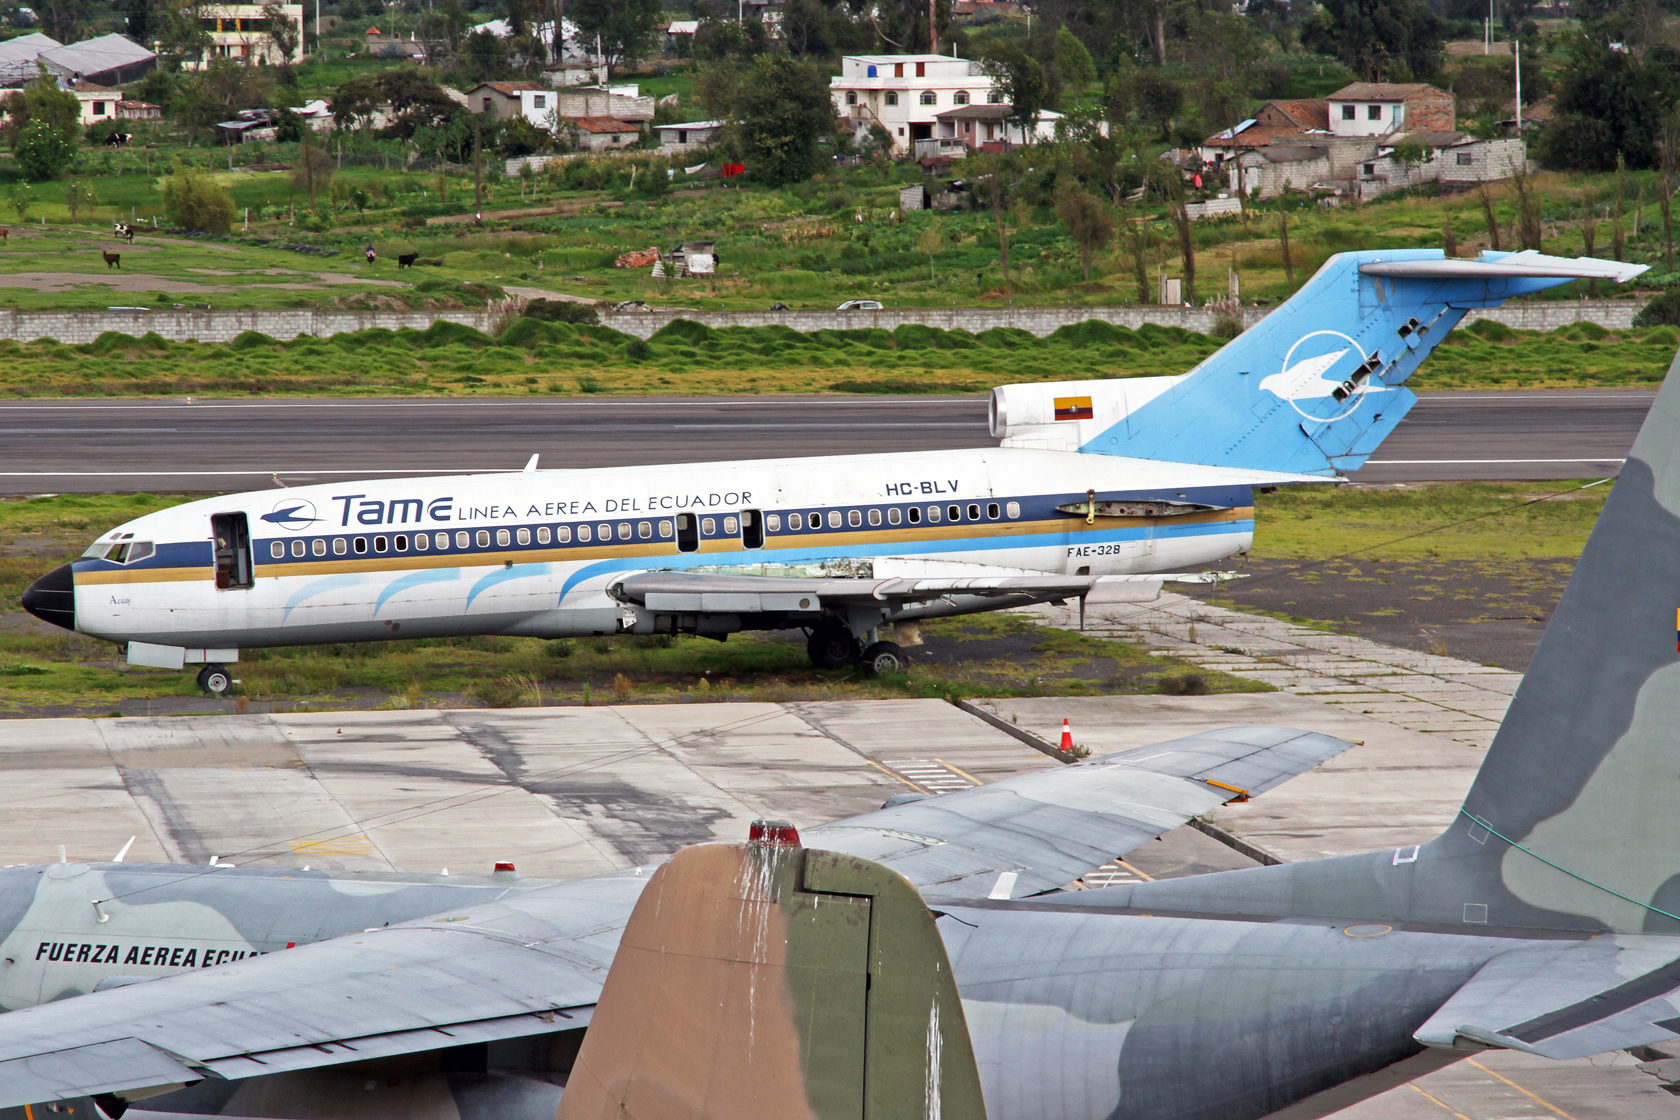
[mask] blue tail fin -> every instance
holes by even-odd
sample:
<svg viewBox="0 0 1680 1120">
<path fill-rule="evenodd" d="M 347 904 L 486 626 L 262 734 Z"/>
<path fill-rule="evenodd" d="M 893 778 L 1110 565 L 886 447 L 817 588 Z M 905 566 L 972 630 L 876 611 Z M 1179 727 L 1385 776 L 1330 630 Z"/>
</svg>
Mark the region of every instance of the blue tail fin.
<svg viewBox="0 0 1680 1120">
<path fill-rule="evenodd" d="M 1478 260 L 1445 259 L 1439 249 L 1351 252 L 1334 256 L 1283 305 L 1186 374 L 1124 389 L 1126 381 L 1004 387 L 994 398 L 994 424 L 1011 444 L 1076 446 L 1082 452 L 1322 476 L 1359 468 L 1417 400 L 1404 383 L 1470 309 L 1500 306 L 1508 298 L 1540 291 L 1575 278 L 1628 280 L 1646 268 L 1617 262 L 1549 257 L 1537 253 L 1485 254 Z M 1055 403 L 1034 408 L 1022 389 Z M 1077 442 L 1069 440 L 1068 419 L 1079 422 Z"/>
</svg>

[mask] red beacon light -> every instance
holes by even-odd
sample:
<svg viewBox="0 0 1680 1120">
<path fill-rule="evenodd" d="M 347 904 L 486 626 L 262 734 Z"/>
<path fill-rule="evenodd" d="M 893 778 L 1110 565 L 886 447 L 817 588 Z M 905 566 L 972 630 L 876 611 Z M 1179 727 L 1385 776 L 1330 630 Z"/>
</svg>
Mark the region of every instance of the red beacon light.
<svg viewBox="0 0 1680 1120">
<path fill-rule="evenodd" d="M 785 820 L 759 819 L 751 822 L 748 840 L 749 844 L 771 847 L 799 848 L 802 842 L 795 826 Z"/>
</svg>

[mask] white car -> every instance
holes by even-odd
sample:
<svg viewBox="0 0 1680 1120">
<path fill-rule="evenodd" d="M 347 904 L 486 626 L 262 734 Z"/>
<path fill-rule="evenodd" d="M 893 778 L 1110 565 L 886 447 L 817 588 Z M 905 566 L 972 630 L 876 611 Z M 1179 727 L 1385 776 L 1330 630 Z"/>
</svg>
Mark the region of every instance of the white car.
<svg viewBox="0 0 1680 1120">
<path fill-rule="evenodd" d="M 868 310 L 881 310 L 885 307 L 881 301 L 868 299 L 846 300 L 835 309 L 839 311 Z"/>
</svg>

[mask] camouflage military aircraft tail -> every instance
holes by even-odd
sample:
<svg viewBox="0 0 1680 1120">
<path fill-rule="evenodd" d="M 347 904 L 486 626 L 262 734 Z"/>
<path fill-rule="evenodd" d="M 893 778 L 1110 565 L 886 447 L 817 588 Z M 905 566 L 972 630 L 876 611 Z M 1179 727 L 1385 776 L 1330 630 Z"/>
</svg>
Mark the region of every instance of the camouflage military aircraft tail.
<svg viewBox="0 0 1680 1120">
<path fill-rule="evenodd" d="M 752 1116 L 782 1116 L 799 1120 L 884 1119 L 908 1115 L 983 1120 L 982 1090 L 955 980 L 935 919 L 912 884 L 891 869 L 856 856 L 799 847 L 798 833 L 785 821 L 758 821 L 747 845 L 709 844 L 687 848 L 655 872 L 630 917 L 559 1109 L 558 1120 L 614 1120 L 626 1116 L 687 1120 L 732 1120 Z"/>
</svg>

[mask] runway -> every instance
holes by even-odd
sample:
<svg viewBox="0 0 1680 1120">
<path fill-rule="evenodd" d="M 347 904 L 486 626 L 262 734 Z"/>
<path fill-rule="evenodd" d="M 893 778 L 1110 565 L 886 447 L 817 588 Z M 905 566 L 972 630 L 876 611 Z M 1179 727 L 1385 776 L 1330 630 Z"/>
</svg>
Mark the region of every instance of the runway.
<svg viewBox="0 0 1680 1120">
<path fill-rule="evenodd" d="M 517 470 L 535 453 L 545 469 L 775 457 L 910 451 L 991 446 L 984 397 L 788 397 L 381 400 L 321 399 L 265 401 L 227 400 L 24 401 L 0 405 L 0 493 L 231 491 L 272 487 L 276 473 L 288 485 L 355 477 Z M 1653 390 L 1427 393 L 1367 466 L 1352 477 L 1358 482 L 1599 477 L 1616 472 L 1654 396 Z"/>
</svg>

